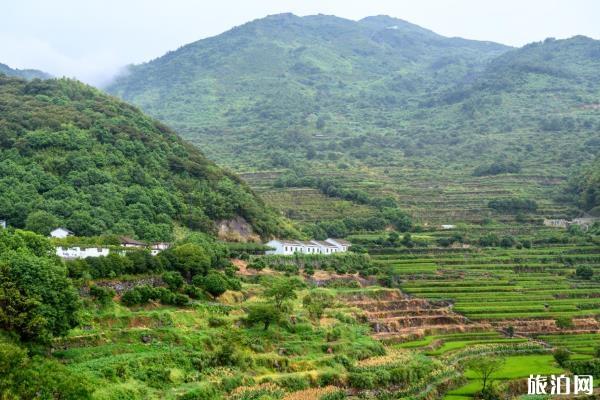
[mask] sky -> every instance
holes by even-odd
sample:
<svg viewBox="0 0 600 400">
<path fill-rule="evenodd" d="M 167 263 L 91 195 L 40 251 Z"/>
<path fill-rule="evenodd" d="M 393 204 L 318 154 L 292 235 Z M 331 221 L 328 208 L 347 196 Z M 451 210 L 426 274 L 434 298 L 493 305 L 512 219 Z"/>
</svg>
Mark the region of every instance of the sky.
<svg viewBox="0 0 600 400">
<path fill-rule="evenodd" d="M 128 64 L 145 62 L 193 41 L 219 34 L 233 27 L 267 15 L 292 11 L 295 15 L 328 14 L 355 20 L 368 16 L 384 14 L 403 19 L 446 36 L 456 36 L 471 39 L 496 41 L 507 45 L 518 46 L 550 37 L 565 38 L 580 34 L 600 40 L 600 1 L 593 0 L 318 0 L 43 0 L 5 0 L 0 9 L 0 62 L 15 68 L 34 68 L 59 76 L 73 77 L 97 86 L 105 84 Z"/>
</svg>

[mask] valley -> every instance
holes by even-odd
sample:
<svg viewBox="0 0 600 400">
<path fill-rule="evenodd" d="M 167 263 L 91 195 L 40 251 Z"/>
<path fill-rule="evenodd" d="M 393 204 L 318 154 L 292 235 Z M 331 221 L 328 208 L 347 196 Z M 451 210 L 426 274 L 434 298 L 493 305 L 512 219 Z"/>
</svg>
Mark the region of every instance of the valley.
<svg viewBox="0 0 600 400">
<path fill-rule="evenodd" d="M 212 37 L 190 43 L 145 63 L 130 66 L 101 89 L 36 70 L 0 69 L 0 399 L 313 400 L 371 399 L 448 400 L 561 399 L 553 396 L 528 397 L 529 375 L 593 376 L 594 384 L 582 399 L 597 397 L 600 378 L 600 130 L 600 42 L 584 36 L 545 40 L 520 47 L 444 36 L 408 22 L 382 15 L 353 20 L 322 14 L 301 17 L 288 13 L 259 18 Z M 296 252 L 268 247 L 275 239 L 303 241 Z"/>
</svg>

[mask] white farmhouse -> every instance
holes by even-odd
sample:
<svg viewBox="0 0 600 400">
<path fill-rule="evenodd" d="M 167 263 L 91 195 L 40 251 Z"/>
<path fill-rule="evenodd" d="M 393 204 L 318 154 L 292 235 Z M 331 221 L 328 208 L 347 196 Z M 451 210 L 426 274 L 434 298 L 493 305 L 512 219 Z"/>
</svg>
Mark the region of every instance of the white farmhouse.
<svg viewBox="0 0 600 400">
<path fill-rule="evenodd" d="M 265 244 L 274 250 L 267 250 L 265 254 L 292 255 L 297 253 L 302 254 L 324 254 L 326 255 L 338 252 L 344 252 L 348 250 L 350 243 L 341 239 L 331 239 L 331 238 L 324 241 L 318 241 L 314 240 L 310 241 L 284 240 L 272 240 Z"/>
<path fill-rule="evenodd" d="M 147 243 L 143 242 L 133 239 L 129 237 L 124 236 L 120 238 L 120 242 L 123 247 L 128 248 L 134 248 L 143 249 L 147 247 Z"/>
<path fill-rule="evenodd" d="M 325 241 L 334 245 L 337 249 L 338 247 L 338 251 L 343 252 L 347 251 L 351 245 L 351 243 L 345 240 L 341 239 L 335 239 L 329 238 L 325 240 Z"/>
<path fill-rule="evenodd" d="M 341 251 L 337 246 L 333 244 L 326 241 L 319 241 L 313 240 L 312 243 L 314 243 L 319 246 L 319 253 L 322 254 L 332 254 Z"/>
<path fill-rule="evenodd" d="M 110 248 L 100 247 L 87 248 L 79 247 L 62 247 L 58 246 L 60 247 L 56 247 L 56 255 L 64 259 L 84 259 L 90 257 L 95 257 L 108 256 L 110 252 Z"/>
<path fill-rule="evenodd" d="M 270 254 L 291 255 L 295 253 L 302 253 L 302 246 L 301 242 L 293 240 L 272 240 L 265 244 L 267 246 L 274 249 L 266 251 L 266 254 Z"/>
<path fill-rule="evenodd" d="M 150 251 L 152 256 L 158 255 L 161 251 L 166 250 L 172 245 L 169 243 L 164 242 L 160 242 L 158 243 L 152 244 L 150 247 Z"/>
<path fill-rule="evenodd" d="M 62 227 L 58 227 L 50 232 L 50 237 L 57 238 L 65 238 L 73 234 L 74 233 L 67 229 Z"/>
<path fill-rule="evenodd" d="M 6 221 L 7 220 L 0 219 L 0 228 L 6 229 L 7 224 Z"/>
</svg>

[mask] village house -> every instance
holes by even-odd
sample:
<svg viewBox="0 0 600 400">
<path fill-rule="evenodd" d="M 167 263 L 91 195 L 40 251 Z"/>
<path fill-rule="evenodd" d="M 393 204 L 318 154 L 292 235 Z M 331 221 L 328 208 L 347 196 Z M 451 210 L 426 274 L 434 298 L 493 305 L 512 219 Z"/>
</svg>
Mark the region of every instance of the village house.
<svg viewBox="0 0 600 400">
<path fill-rule="evenodd" d="M 150 245 L 150 249 L 151 255 L 156 255 L 162 251 L 167 249 L 170 248 L 171 244 L 169 243 L 164 242 L 161 242 Z"/>
<path fill-rule="evenodd" d="M 90 257 L 95 257 L 108 256 L 110 252 L 110 249 L 105 247 L 92 247 L 88 248 L 80 247 L 65 247 L 58 246 L 56 249 L 56 255 L 64 259 L 84 259 Z"/>
<path fill-rule="evenodd" d="M 0 228 L 6 229 L 7 225 L 6 220 L 0 219 Z"/>
<path fill-rule="evenodd" d="M 50 232 L 50 237 L 55 238 L 65 238 L 72 235 L 74 233 L 67 229 L 62 227 L 58 227 Z"/>
<path fill-rule="evenodd" d="M 544 219 L 543 223 L 544 225 L 545 226 L 561 228 L 567 228 L 569 222 L 565 219 Z"/>
<path fill-rule="evenodd" d="M 550 227 L 563 228 L 565 229 L 572 225 L 580 226 L 583 230 L 587 230 L 595 223 L 600 221 L 600 218 L 593 217 L 586 215 L 582 216 L 584 217 L 575 218 L 571 220 L 561 219 L 544 219 L 543 224 Z"/>
<path fill-rule="evenodd" d="M 147 244 L 143 242 L 131 238 L 129 237 L 124 236 L 120 237 L 120 242 L 123 247 L 128 248 L 132 248 L 143 249 L 147 247 Z"/>
<path fill-rule="evenodd" d="M 333 239 L 329 238 L 324 241 L 319 241 L 313 240 L 309 241 L 287 240 L 272 240 L 265 244 L 274 250 L 267 250 L 265 254 L 292 255 L 297 253 L 300 254 L 332 254 L 338 252 L 343 252 L 347 251 L 351 244 L 345 240 L 339 239 Z"/>
</svg>

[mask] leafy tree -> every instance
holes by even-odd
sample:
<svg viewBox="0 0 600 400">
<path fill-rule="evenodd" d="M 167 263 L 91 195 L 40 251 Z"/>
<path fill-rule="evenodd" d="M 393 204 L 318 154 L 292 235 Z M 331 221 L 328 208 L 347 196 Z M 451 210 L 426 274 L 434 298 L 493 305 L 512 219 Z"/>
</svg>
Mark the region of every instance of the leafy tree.
<svg viewBox="0 0 600 400">
<path fill-rule="evenodd" d="M 313 290 L 303 298 L 303 305 L 307 310 L 311 318 L 316 321 L 319 321 L 323 314 L 326 308 L 330 307 L 333 302 L 333 296 L 328 292 L 324 290 Z"/>
<path fill-rule="evenodd" d="M 303 285 L 297 278 L 271 277 L 263 280 L 263 284 L 265 287 L 264 296 L 272 300 L 276 308 L 281 311 L 283 308 L 283 303 L 287 300 L 295 299 L 297 297 L 296 292 L 297 289 Z"/>
<path fill-rule="evenodd" d="M 501 358 L 493 357 L 476 357 L 467 363 L 468 368 L 474 371 L 480 378 L 482 382 L 482 392 L 486 389 L 488 382 L 493 375 L 497 372 L 504 366 L 505 360 Z"/>
<path fill-rule="evenodd" d="M 29 238 L 34 247 L 29 247 L 26 241 L 22 241 L 18 251 L 9 251 L 0 253 L 0 313 L 0 328 L 17 333 L 23 340 L 31 341 L 47 342 L 54 336 L 65 335 L 69 330 L 77 325 L 77 317 L 80 304 L 78 296 L 66 274 L 66 269 L 52 257 L 35 255 L 42 243 L 47 242 L 44 238 L 32 235 L 14 234 L 0 234 L 0 248 L 7 245 L 11 246 L 10 239 L 17 240 L 24 236 Z"/>
<path fill-rule="evenodd" d="M 271 324 L 276 323 L 280 321 L 282 317 L 282 313 L 280 309 L 273 304 L 267 303 L 255 303 L 248 306 L 247 312 L 247 316 L 246 321 L 251 325 L 259 324 L 263 324 L 263 329 L 267 330 Z"/>
<path fill-rule="evenodd" d="M 216 271 L 211 271 L 205 276 L 196 275 L 193 280 L 194 285 L 201 287 L 215 299 L 224 293 L 229 287 L 229 283 L 227 277 L 221 273 Z"/>
<path fill-rule="evenodd" d="M 165 272 L 162 276 L 163 282 L 167 285 L 170 290 L 175 291 L 179 290 L 184 284 L 184 280 L 180 273 L 176 271 L 171 271 L 167 272 Z"/>
<path fill-rule="evenodd" d="M 175 247 L 169 251 L 171 266 L 189 279 L 190 279 L 197 274 L 206 275 L 211 265 L 211 261 L 210 256 L 204 248 L 195 244 L 190 243 Z"/>
<path fill-rule="evenodd" d="M 29 357 L 25 351 L 16 345 L 0 342 L 0 392 L 5 400 L 28 399 L 50 399 L 83 400 L 92 398 L 92 387 L 85 377 L 67 370 L 62 364 L 53 360 L 37 356 Z"/>
<path fill-rule="evenodd" d="M 25 223 L 25 227 L 27 230 L 35 232 L 48 237 L 51 231 L 59 226 L 59 219 L 52 214 L 42 210 L 38 210 L 28 215 Z"/>
</svg>

